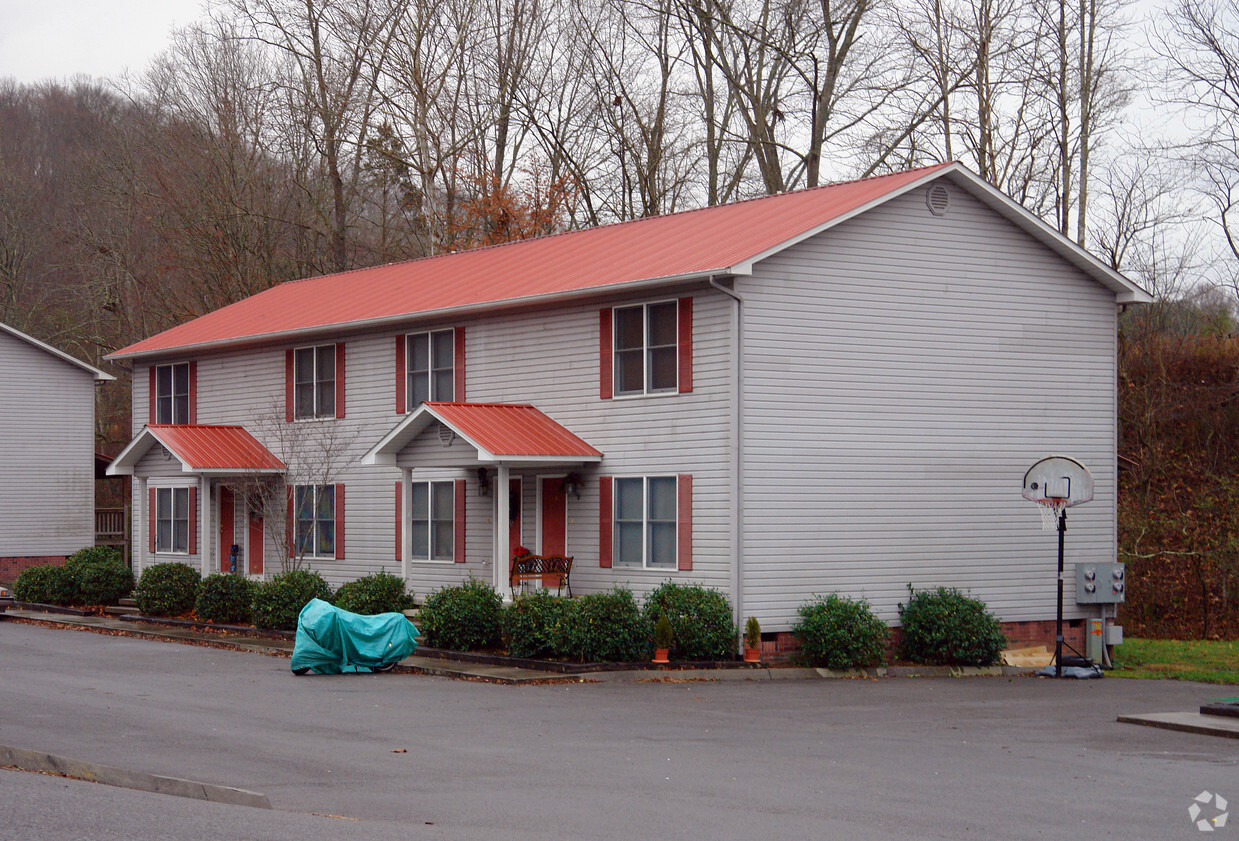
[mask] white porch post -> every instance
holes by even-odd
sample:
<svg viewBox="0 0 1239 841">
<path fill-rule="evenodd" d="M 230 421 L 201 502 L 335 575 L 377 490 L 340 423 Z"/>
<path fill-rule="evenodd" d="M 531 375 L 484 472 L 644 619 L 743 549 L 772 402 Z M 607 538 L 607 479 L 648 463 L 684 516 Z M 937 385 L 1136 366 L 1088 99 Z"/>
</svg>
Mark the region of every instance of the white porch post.
<svg viewBox="0 0 1239 841">
<path fill-rule="evenodd" d="M 149 495 L 146 477 L 137 477 L 138 495 L 137 515 L 131 550 L 135 578 L 140 576 L 147 564 L 147 555 L 149 540 L 149 529 L 150 517 L 154 515 L 149 509 Z"/>
<path fill-rule="evenodd" d="M 497 467 L 497 476 L 493 487 L 497 502 L 493 552 L 494 562 L 494 587 L 505 601 L 510 601 L 512 597 L 508 572 L 508 534 L 510 518 L 509 503 L 509 492 L 510 472 L 507 464 L 501 463 Z"/>
<path fill-rule="evenodd" d="M 408 580 L 409 563 L 412 550 L 411 523 L 411 484 L 412 468 L 401 468 L 401 559 L 401 575 L 404 580 Z"/>
<path fill-rule="evenodd" d="M 205 578 L 210 572 L 209 568 L 211 552 L 210 536 L 212 532 L 210 522 L 210 515 L 213 508 L 210 501 L 210 493 L 211 483 L 209 478 L 205 476 L 200 476 L 198 482 L 199 522 L 199 536 L 198 545 L 200 557 L 200 567 L 201 577 Z"/>
</svg>

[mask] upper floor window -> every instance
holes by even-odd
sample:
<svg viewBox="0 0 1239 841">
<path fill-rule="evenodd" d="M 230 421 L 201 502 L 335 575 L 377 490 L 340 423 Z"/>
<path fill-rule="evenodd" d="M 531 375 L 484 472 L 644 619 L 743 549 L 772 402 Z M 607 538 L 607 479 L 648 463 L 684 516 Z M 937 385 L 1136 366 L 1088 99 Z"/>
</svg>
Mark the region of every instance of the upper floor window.
<svg viewBox="0 0 1239 841">
<path fill-rule="evenodd" d="M 299 348 L 294 351 L 293 365 L 294 419 L 307 419 L 336 417 L 336 359 L 337 345 L 324 345 L 316 347 Z"/>
<path fill-rule="evenodd" d="M 322 485 L 298 485 L 294 489 L 295 531 L 295 546 L 297 556 L 320 558 L 336 557 L 336 484 Z"/>
<path fill-rule="evenodd" d="M 155 508 L 154 514 L 155 530 L 154 550 L 158 553 L 175 553 L 184 554 L 189 552 L 190 534 L 190 487 L 155 489 Z"/>
<path fill-rule="evenodd" d="M 614 342 L 615 394 L 642 394 L 677 390 L 677 302 L 669 301 L 614 309 Z"/>
<path fill-rule="evenodd" d="M 407 385 L 407 409 L 412 410 L 425 401 L 449 402 L 455 400 L 455 338 L 453 329 L 406 335 Z"/>
<path fill-rule="evenodd" d="M 654 477 L 615 478 L 614 539 L 614 559 L 616 564 L 658 569 L 677 569 L 677 476 L 652 476 Z"/>
<path fill-rule="evenodd" d="M 154 422 L 160 424 L 191 424 L 191 385 L 190 362 L 156 366 L 154 370 L 155 391 L 154 400 Z"/>
</svg>

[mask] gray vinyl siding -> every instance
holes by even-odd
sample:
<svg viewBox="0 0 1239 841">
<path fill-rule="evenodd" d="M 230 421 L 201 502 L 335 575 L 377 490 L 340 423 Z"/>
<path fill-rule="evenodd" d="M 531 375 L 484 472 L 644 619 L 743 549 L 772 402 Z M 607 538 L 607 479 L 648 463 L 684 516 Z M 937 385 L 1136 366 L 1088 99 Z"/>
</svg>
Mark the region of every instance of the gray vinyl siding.
<svg viewBox="0 0 1239 841">
<path fill-rule="evenodd" d="M 91 373 L 6 332 L 0 330 L 0 557 L 68 555 L 94 543 L 94 378 Z"/>
<path fill-rule="evenodd" d="M 532 546 L 537 534 L 538 477 L 577 472 L 586 480 L 580 499 L 567 498 L 567 553 L 574 556 L 573 593 L 603 590 L 620 583 L 640 594 L 669 578 L 727 589 L 730 581 L 730 545 L 727 539 L 732 485 L 730 470 L 730 301 L 699 283 L 670 295 L 601 300 L 596 303 L 452 323 L 426 322 L 378 334 L 341 336 L 314 342 L 346 342 L 346 418 L 288 424 L 284 419 L 284 358 L 288 344 L 197 358 L 197 422 L 242 424 L 296 472 L 301 452 L 323 436 L 347 444 L 332 481 L 345 483 L 345 558 L 308 560 L 333 586 L 380 569 L 399 571 L 395 541 L 395 485 L 400 476 L 399 468 L 360 466 L 359 458 L 404 417 L 395 408 L 395 337 L 405 332 L 464 327 L 466 350 L 466 399 L 470 402 L 531 403 L 606 454 L 600 465 L 513 468 L 512 476 L 523 478 L 522 542 Z M 609 400 L 599 396 L 599 308 L 686 296 L 694 296 L 694 389 L 691 393 Z M 599 476 L 672 475 L 693 475 L 694 569 L 688 572 L 599 567 Z M 400 463 L 415 464 L 414 481 L 466 479 L 466 563 L 408 561 L 409 584 L 420 600 L 435 589 L 474 577 L 491 582 L 495 496 L 478 495 L 476 451 L 459 440 L 444 449 L 432 427 L 408 447 Z M 137 364 L 134 373 L 134 433 L 148 418 L 147 365 Z M 264 567 L 268 577 L 280 569 L 278 548 L 269 539 Z M 280 510 L 272 527 L 280 530 L 286 514 Z"/>
<path fill-rule="evenodd" d="M 1096 482 L 1096 499 L 1067 515 L 1067 616 L 1082 615 L 1070 599 L 1073 562 L 1114 560 L 1116 549 L 1115 296 L 953 186 L 950 209 L 942 218 L 928 213 L 921 191 L 899 198 L 767 260 L 736 286 L 745 297 L 743 496 L 744 612 L 760 617 L 764 630 L 786 629 L 795 623 L 797 607 L 815 595 L 837 593 L 869 599 L 882 619 L 893 622 L 909 588 L 958 587 L 980 597 L 1004 622 L 1054 617 L 1057 535 L 1042 531 L 1035 505 L 1021 498 L 1022 475 L 1036 460 L 1051 454 L 1073 455 L 1089 467 Z"/>
</svg>

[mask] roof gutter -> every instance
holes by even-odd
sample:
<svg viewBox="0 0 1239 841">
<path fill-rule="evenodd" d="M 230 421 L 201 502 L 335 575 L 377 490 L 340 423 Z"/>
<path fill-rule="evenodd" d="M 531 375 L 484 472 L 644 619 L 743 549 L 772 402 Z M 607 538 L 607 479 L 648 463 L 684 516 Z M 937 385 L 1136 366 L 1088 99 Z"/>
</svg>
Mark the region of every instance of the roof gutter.
<svg viewBox="0 0 1239 841">
<path fill-rule="evenodd" d="M 731 574 L 731 586 L 734 617 L 737 627 L 743 627 L 744 614 L 743 565 L 743 522 L 741 517 L 743 497 L 742 448 L 743 398 L 743 297 L 737 292 L 719 284 L 712 273 L 707 279 L 708 285 L 735 301 L 735 314 L 733 382 L 732 428 L 730 445 L 732 453 L 732 476 L 733 511 L 731 519 L 731 542 L 734 557 Z"/>
</svg>

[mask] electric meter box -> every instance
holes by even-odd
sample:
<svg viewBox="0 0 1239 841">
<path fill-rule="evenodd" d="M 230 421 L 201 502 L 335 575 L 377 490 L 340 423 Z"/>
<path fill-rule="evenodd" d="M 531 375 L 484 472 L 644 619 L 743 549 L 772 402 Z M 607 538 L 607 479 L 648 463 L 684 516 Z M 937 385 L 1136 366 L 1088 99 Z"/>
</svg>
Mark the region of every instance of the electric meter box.
<svg viewBox="0 0 1239 841">
<path fill-rule="evenodd" d="M 1125 564 L 1116 562 L 1105 563 L 1077 563 L 1075 568 L 1076 600 L 1078 604 L 1109 604 L 1125 602 Z"/>
</svg>

